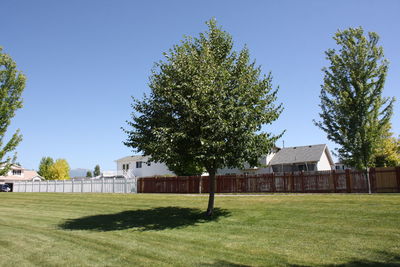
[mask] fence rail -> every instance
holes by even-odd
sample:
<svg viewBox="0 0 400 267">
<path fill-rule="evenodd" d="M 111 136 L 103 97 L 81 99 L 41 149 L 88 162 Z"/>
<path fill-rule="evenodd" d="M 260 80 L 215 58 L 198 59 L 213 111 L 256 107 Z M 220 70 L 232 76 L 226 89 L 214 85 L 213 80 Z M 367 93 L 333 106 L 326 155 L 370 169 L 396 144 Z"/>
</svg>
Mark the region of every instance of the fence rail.
<svg viewBox="0 0 400 267">
<path fill-rule="evenodd" d="M 216 193 L 249 193 L 272 192 L 320 193 L 364 193 L 368 192 L 368 183 L 364 172 L 347 170 L 345 171 L 331 171 L 309 172 L 283 173 L 277 173 L 256 175 L 234 176 L 217 176 L 217 182 Z M 150 177 L 138 179 L 138 193 L 209 193 L 209 176 L 190 176 L 188 177 Z M 371 168 L 369 172 L 372 192 L 378 193 L 391 192 L 400 192 L 400 167 L 394 168 Z"/>
<path fill-rule="evenodd" d="M 52 180 L 32 182 L 13 182 L 13 192 L 48 192 L 71 193 L 137 193 L 137 183 L 136 179 L 125 179 L 101 179 L 81 180 L 77 181 L 71 180 Z"/>
</svg>

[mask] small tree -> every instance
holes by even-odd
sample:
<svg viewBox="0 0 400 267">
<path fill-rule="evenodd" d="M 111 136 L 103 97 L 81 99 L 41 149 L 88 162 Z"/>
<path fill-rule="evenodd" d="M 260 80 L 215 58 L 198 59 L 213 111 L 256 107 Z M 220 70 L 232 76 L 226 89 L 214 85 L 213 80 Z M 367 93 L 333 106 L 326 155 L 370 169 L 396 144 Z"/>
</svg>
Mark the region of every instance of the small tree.
<svg viewBox="0 0 400 267">
<path fill-rule="evenodd" d="M 86 176 L 88 178 L 94 177 L 92 175 L 92 172 L 91 171 L 87 171 Z"/>
<path fill-rule="evenodd" d="M 11 122 L 11 120 L 15 115 L 16 110 L 22 107 L 22 99 L 21 95 L 25 87 L 26 77 L 16 69 L 16 64 L 9 55 L 3 53 L 0 46 L 0 176 L 5 175 L 9 170 L 11 165 L 16 159 L 16 153 L 13 155 L 8 154 L 13 152 L 22 139 L 22 135 L 19 134 L 19 130 L 16 131 L 8 141 L 9 142 L 4 143 L 4 139 L 7 129 Z"/>
<path fill-rule="evenodd" d="M 54 163 L 54 164 L 50 166 L 49 173 L 49 179 L 52 180 L 61 180 L 70 179 L 70 177 L 69 173 L 70 169 L 69 165 L 65 159 L 57 159 Z"/>
<path fill-rule="evenodd" d="M 229 167 L 242 167 L 246 161 L 253 166 L 258 165 L 258 159 L 271 150 L 275 142 L 281 135 L 276 136 L 262 131 L 262 126 L 271 123 L 278 118 L 282 110 L 281 105 L 275 106 L 277 90 L 272 90 L 272 75 L 262 76 L 260 68 L 250 61 L 249 49 L 245 48 L 238 52 L 232 51 L 233 45 L 232 37 L 218 27 L 215 20 L 207 21 L 208 31 L 195 38 L 187 37 L 179 45 L 175 45 L 165 56 L 166 60 L 156 64 L 150 79 L 151 94 L 140 100 L 134 99 L 132 121 L 127 122 L 133 129 L 124 131 L 129 135 L 124 144 L 151 157 L 151 161 L 164 162 L 168 166 L 184 166 L 186 162 L 203 168 L 209 173 L 210 183 L 210 193 L 207 211 L 207 215 L 212 215 L 214 206 L 214 194 L 216 187 L 216 172 L 218 168 Z"/>
<path fill-rule="evenodd" d="M 43 157 L 41 160 L 39 165 L 39 169 L 38 174 L 46 179 L 51 179 L 50 167 L 54 164 L 54 160 L 50 157 Z"/>
<path fill-rule="evenodd" d="M 101 174 L 100 167 L 99 165 L 96 165 L 93 172 L 93 176 L 95 177 L 100 175 Z"/>
<path fill-rule="evenodd" d="M 365 169 L 370 191 L 370 185 L 368 173 L 368 167 L 374 166 L 374 157 L 384 129 L 391 121 L 394 98 L 382 98 L 382 93 L 388 68 L 388 62 L 384 59 L 383 48 L 377 45 L 380 37 L 371 31 L 366 38 L 361 27 L 337 32 L 334 39 L 339 47 L 339 51 L 330 48 L 325 54 L 330 63 L 329 67 L 323 69 L 325 75 L 320 97 L 322 113 L 320 113 L 321 121 L 314 123 L 320 128 L 327 133 L 328 138 L 339 145 L 338 153 L 340 158 L 345 164 L 361 169 Z"/>
</svg>

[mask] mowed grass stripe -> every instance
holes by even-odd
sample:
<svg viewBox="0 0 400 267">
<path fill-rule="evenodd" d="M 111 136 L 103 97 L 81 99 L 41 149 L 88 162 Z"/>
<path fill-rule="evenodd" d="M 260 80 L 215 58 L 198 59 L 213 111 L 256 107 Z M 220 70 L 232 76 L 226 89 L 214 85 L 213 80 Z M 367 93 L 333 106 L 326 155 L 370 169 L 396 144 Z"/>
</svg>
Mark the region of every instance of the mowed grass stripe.
<svg viewBox="0 0 400 267">
<path fill-rule="evenodd" d="M 251 266 L 300 265 L 321 265 L 362 263 L 367 264 L 400 264 L 400 249 L 399 245 L 400 229 L 400 195 L 307 195 L 221 196 L 216 199 L 217 206 L 229 213 L 213 221 L 202 220 L 196 215 L 199 209 L 204 209 L 207 201 L 206 196 L 166 195 L 71 194 L 49 193 L 0 194 L 0 200 L 4 204 L 0 208 L 0 228 L 1 264 L 12 263 L 19 266 L 120 266 L 125 265 L 148 266 L 156 265 L 171 266 L 201 266 L 242 264 Z M 179 212 L 189 212 L 186 218 L 179 218 Z M 91 221 L 86 218 L 98 218 L 104 222 Z M 143 218 L 130 218 L 130 214 L 143 216 Z M 173 212 L 159 214 L 160 209 Z"/>
</svg>

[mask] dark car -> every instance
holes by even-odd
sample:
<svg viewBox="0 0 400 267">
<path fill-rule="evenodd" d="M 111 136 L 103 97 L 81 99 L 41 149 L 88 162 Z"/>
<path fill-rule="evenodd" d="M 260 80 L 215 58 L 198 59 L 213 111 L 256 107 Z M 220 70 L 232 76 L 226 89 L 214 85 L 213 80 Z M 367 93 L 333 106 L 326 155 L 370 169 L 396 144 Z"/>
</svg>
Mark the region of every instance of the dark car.
<svg viewBox="0 0 400 267">
<path fill-rule="evenodd" d="M 2 184 L 1 186 L 0 184 L 0 192 L 10 192 L 11 190 L 10 186 L 6 184 Z"/>
</svg>

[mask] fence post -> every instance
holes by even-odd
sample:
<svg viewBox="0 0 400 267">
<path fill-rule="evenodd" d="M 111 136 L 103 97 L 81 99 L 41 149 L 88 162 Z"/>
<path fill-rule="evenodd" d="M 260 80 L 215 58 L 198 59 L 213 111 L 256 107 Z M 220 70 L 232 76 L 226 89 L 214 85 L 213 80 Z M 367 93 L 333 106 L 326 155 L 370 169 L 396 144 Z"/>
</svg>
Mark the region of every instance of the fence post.
<svg viewBox="0 0 400 267">
<path fill-rule="evenodd" d="M 84 189 L 83 179 L 82 181 L 81 179 L 81 193 L 83 193 Z"/>
<path fill-rule="evenodd" d="M 202 177 L 200 174 L 199 181 L 199 194 L 203 193 L 202 192 Z"/>
<path fill-rule="evenodd" d="M 63 180 L 63 194 L 65 191 L 65 180 Z"/>
<path fill-rule="evenodd" d="M 399 193 L 400 191 L 400 167 L 396 167 L 396 173 L 397 187 Z"/>
<path fill-rule="evenodd" d="M 55 180 L 54 183 L 54 192 L 56 192 L 57 186 L 57 180 Z"/>
<path fill-rule="evenodd" d="M 346 178 L 346 185 L 347 189 L 346 187 L 348 193 L 351 193 L 352 190 L 351 185 L 351 177 L 350 170 L 348 169 L 345 170 Z"/>
<path fill-rule="evenodd" d="M 72 179 L 72 190 L 71 190 L 73 194 L 74 190 L 74 179 Z"/>
<path fill-rule="evenodd" d="M 93 181 L 94 180 L 90 179 L 90 183 L 91 181 L 90 186 L 90 193 L 93 193 Z"/>
<path fill-rule="evenodd" d="M 47 180 L 46 187 L 46 193 L 50 192 L 49 191 L 49 180 Z"/>
<path fill-rule="evenodd" d="M 25 181 L 25 192 L 27 192 L 27 181 Z"/>
<path fill-rule="evenodd" d="M 41 192 L 41 181 L 39 181 L 39 188 L 38 192 Z"/>
<path fill-rule="evenodd" d="M 331 173 L 332 174 L 333 190 L 335 194 L 337 191 L 337 186 L 336 171 L 334 170 L 333 169 Z"/>
<path fill-rule="evenodd" d="M 114 194 L 115 192 L 115 178 L 113 178 L 112 191 Z"/>
<path fill-rule="evenodd" d="M 301 171 L 300 175 L 301 177 L 302 191 L 303 193 L 307 192 L 305 190 L 304 175 L 304 171 Z"/>
<path fill-rule="evenodd" d="M 272 173 L 272 180 L 271 178 L 272 182 L 272 191 L 275 192 L 276 192 L 276 186 L 275 179 L 275 175 L 276 174 Z"/>
<path fill-rule="evenodd" d="M 293 193 L 295 190 L 295 179 L 293 171 L 291 174 L 291 192 Z"/>
<path fill-rule="evenodd" d="M 101 193 L 105 192 L 104 191 L 104 178 L 102 178 L 101 189 Z"/>
<path fill-rule="evenodd" d="M 378 192 L 377 191 L 376 174 L 376 170 L 375 168 L 371 168 L 369 169 L 370 173 L 369 174 L 371 186 L 371 191 L 374 193 Z"/>
<path fill-rule="evenodd" d="M 125 195 L 127 192 L 127 178 L 125 178 L 124 191 Z"/>
</svg>

